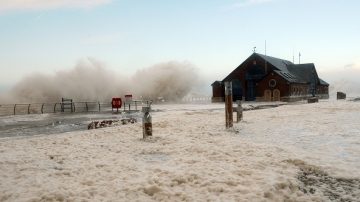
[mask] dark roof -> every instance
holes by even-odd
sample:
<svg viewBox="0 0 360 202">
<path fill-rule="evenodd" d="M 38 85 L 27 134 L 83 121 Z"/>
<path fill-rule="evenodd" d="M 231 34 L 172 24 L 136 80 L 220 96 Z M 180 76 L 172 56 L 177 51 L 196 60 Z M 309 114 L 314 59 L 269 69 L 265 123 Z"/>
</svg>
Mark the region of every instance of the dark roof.
<svg viewBox="0 0 360 202">
<path fill-rule="evenodd" d="M 288 72 L 286 66 L 294 63 L 292 63 L 292 62 L 278 58 L 273 57 L 257 53 L 254 53 L 250 56 L 242 63 L 227 76 L 223 79 L 223 81 L 227 80 L 231 74 L 232 75 L 238 68 L 241 68 L 244 63 L 250 58 L 256 56 L 262 58 L 273 66 L 277 69 L 283 72 Z"/>
<path fill-rule="evenodd" d="M 221 85 L 223 83 L 220 81 L 216 81 L 212 83 L 211 86 L 215 85 L 216 84 L 220 85 L 219 84 Z"/>
<path fill-rule="evenodd" d="M 318 78 L 317 73 L 315 67 L 313 63 L 310 63 L 306 64 L 296 64 L 290 65 L 287 67 L 289 72 L 290 72 L 295 75 L 300 80 L 307 83 L 314 83 L 314 82 L 318 83 Z"/>
<path fill-rule="evenodd" d="M 296 76 L 289 72 L 282 71 L 278 70 L 274 70 L 274 72 L 275 72 L 287 81 L 293 83 L 307 83 L 305 82 L 302 80 L 301 80 Z"/>
<path fill-rule="evenodd" d="M 320 78 L 319 78 L 321 86 L 322 85 L 329 86 L 329 83 L 326 82 Z"/>
<path fill-rule="evenodd" d="M 295 64 L 289 61 L 256 53 L 254 53 L 262 58 L 279 70 L 274 70 L 275 72 L 281 76 L 286 80 L 292 83 L 315 83 L 313 82 L 319 83 L 323 85 L 329 85 L 318 77 L 315 66 L 313 63 L 301 64 Z"/>
<path fill-rule="evenodd" d="M 317 74 L 315 66 L 313 63 L 303 64 L 295 64 L 287 60 L 282 59 L 269 56 L 257 53 L 253 53 L 253 54 L 241 64 L 226 77 L 222 80 L 224 81 L 229 78 L 229 76 L 239 68 L 250 58 L 254 56 L 260 57 L 270 64 L 275 68 L 274 71 L 275 72 L 289 82 L 294 83 L 314 83 L 314 82 L 318 83 L 322 85 L 329 85 L 329 84 L 319 78 Z"/>
<path fill-rule="evenodd" d="M 290 65 L 294 64 L 293 63 L 289 61 L 278 58 L 273 57 L 265 55 L 264 55 L 257 53 L 253 53 L 259 56 L 265 60 L 279 70 L 283 72 L 288 72 L 287 70 L 287 66 Z"/>
</svg>

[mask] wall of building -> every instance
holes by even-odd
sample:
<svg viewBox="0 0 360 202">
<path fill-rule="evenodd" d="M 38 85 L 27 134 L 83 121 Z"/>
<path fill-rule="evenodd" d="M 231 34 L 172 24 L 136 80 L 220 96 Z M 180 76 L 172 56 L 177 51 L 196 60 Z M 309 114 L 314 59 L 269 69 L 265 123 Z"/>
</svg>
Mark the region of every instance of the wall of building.
<svg viewBox="0 0 360 202">
<path fill-rule="evenodd" d="M 212 102 L 223 102 L 224 100 L 224 87 L 220 82 L 216 82 L 212 84 L 212 94 L 213 92 Z"/>
<path fill-rule="evenodd" d="M 325 85 L 318 85 L 317 88 L 317 94 L 320 99 L 328 99 L 329 97 L 329 86 Z"/>
<path fill-rule="evenodd" d="M 258 83 L 256 87 L 257 91 L 256 100 L 259 101 L 270 101 L 265 99 L 265 90 L 270 90 L 272 99 L 273 101 L 274 91 L 274 90 L 278 89 L 280 92 L 280 97 L 282 97 L 289 96 L 289 92 L 290 86 L 288 82 L 283 78 L 274 72 L 271 72 L 271 73 Z M 276 81 L 276 85 L 274 86 L 270 86 L 270 83 L 269 85 L 270 80 L 274 80 Z"/>
</svg>

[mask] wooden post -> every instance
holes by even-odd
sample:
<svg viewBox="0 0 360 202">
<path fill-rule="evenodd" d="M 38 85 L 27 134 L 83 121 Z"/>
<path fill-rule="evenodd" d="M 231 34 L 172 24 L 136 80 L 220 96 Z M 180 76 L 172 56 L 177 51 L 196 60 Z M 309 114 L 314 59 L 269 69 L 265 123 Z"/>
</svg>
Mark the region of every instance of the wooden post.
<svg viewBox="0 0 360 202">
<path fill-rule="evenodd" d="M 243 110 L 241 102 L 241 100 L 238 100 L 236 101 L 238 106 L 237 107 L 237 123 L 238 123 L 242 120 L 243 116 Z"/>
<path fill-rule="evenodd" d="M 233 111 L 232 90 L 232 83 L 230 82 L 225 82 L 225 112 L 226 124 L 226 128 L 231 128 L 233 125 Z"/>
<path fill-rule="evenodd" d="M 152 109 L 148 106 L 146 107 L 142 107 L 143 117 L 142 121 L 143 123 L 143 137 L 144 139 L 148 137 L 148 136 L 152 136 L 152 118 L 150 113 L 150 109 Z"/>
<path fill-rule="evenodd" d="M 30 108 L 31 104 L 28 104 L 28 114 L 30 114 Z"/>
</svg>

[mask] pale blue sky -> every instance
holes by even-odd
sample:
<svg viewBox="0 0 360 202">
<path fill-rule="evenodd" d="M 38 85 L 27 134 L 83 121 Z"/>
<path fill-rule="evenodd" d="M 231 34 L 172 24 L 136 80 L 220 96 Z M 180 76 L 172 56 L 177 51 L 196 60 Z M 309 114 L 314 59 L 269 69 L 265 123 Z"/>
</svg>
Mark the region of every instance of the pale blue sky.
<svg viewBox="0 0 360 202">
<path fill-rule="evenodd" d="M 72 68 L 81 58 L 92 57 L 103 62 L 111 69 L 130 75 L 138 69 L 147 67 L 157 63 L 172 60 L 191 62 L 199 68 L 202 75 L 210 82 L 216 79 L 221 79 L 237 66 L 252 53 L 252 47 L 257 46 L 257 52 L 264 53 L 264 41 L 267 40 L 267 54 L 276 57 L 291 60 L 294 51 L 298 62 L 298 51 L 302 54 L 301 62 L 314 62 L 320 73 L 348 66 L 360 69 L 360 1 L 356 0 L 213 0 L 112 0 L 54 0 L 52 5 L 46 0 L 33 0 L 31 4 L 8 0 L 0 0 L 0 88 L 9 87 L 25 75 L 34 72 L 52 73 L 59 70 Z"/>
</svg>

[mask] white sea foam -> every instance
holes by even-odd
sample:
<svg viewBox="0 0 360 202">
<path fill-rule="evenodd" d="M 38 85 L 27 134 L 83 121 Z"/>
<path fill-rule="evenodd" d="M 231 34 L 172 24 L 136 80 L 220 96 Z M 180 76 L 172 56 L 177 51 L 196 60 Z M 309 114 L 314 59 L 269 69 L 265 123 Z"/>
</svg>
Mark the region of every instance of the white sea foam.
<svg viewBox="0 0 360 202">
<path fill-rule="evenodd" d="M 359 197 L 359 141 L 360 127 L 358 123 L 360 113 L 360 102 L 332 101 L 312 104 L 282 106 L 277 108 L 244 112 L 244 121 L 235 125 L 232 130 L 225 130 L 223 106 L 217 105 L 172 105 L 154 106 L 153 121 L 153 138 L 142 140 L 142 128 L 141 123 L 89 131 L 80 131 L 56 135 L 25 138 L 8 138 L 0 139 L 0 201 L 49 201 L 53 200 L 82 201 L 182 201 L 326 201 L 330 199 L 356 201 Z"/>
</svg>

